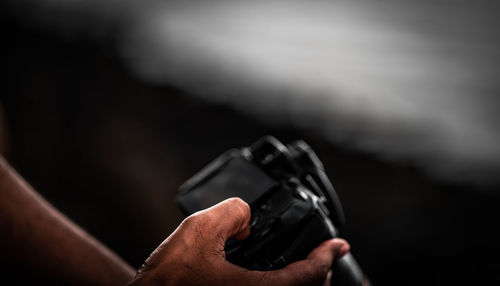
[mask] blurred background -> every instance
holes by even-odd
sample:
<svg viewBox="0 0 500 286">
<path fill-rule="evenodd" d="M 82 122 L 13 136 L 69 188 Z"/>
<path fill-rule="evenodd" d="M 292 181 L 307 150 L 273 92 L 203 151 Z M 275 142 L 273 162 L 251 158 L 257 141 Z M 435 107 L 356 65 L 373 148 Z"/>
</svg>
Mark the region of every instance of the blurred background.
<svg viewBox="0 0 500 286">
<path fill-rule="evenodd" d="M 493 1 L 418 1 L 408 0 L 272 1 L 211 0 L 207 1 L 7 0 L 1 4 L 2 64 L 0 150 L 17 169 L 46 199 L 137 268 L 183 218 L 174 201 L 178 186 L 222 152 L 230 148 L 249 145 L 262 136 L 270 134 L 285 142 L 298 139 L 307 140 L 323 161 L 344 206 L 347 222 L 343 235 L 350 241 L 354 255 L 375 285 L 499 285 L 500 253 L 498 226 L 500 195 L 500 29 L 500 5 Z M 16 284 L 33 283 L 28 276 Z M 9 276 L 10 268 L 2 270 L 4 279 Z"/>
</svg>

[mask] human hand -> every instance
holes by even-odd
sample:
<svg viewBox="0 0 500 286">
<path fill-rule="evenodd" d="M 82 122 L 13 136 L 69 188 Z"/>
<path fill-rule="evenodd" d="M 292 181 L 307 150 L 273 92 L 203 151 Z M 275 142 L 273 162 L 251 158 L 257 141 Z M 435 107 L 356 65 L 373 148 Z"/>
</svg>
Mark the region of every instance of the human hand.
<svg viewBox="0 0 500 286">
<path fill-rule="evenodd" d="M 245 239 L 250 233 L 250 206 L 239 198 L 230 198 L 210 208 L 198 212 L 185 219 L 180 225 L 150 256 L 139 270 L 135 278 L 129 285 L 258 285 L 321 285 L 329 283 L 327 277 L 333 260 L 341 257 L 349 251 L 349 245 L 343 239 L 333 239 L 324 242 L 312 251 L 305 260 L 297 261 L 280 270 L 268 271 L 251 271 L 230 263 L 226 260 L 224 248 L 228 238 Z"/>
</svg>

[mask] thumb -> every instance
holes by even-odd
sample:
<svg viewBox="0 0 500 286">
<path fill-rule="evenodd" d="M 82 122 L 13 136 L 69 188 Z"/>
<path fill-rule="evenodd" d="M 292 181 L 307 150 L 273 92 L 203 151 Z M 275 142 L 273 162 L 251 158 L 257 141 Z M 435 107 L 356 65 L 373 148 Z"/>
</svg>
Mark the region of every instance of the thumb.
<svg viewBox="0 0 500 286">
<path fill-rule="evenodd" d="M 228 238 L 242 239 L 246 237 L 250 234 L 250 229 L 249 225 L 251 214 L 249 205 L 240 198 L 229 198 L 207 209 L 198 212 L 192 215 L 190 219 L 197 221 L 198 227 L 202 228 L 205 236 L 211 238 L 215 238 L 219 240 L 223 240 L 223 244 Z"/>
</svg>

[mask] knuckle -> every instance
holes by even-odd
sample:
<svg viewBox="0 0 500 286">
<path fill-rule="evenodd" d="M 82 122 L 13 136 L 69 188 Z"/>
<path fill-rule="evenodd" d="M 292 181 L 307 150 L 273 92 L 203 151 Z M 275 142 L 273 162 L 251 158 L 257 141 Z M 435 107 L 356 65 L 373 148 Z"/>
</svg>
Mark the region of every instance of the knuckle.
<svg viewBox="0 0 500 286">
<path fill-rule="evenodd" d="M 191 246 L 196 245 L 204 239 L 207 228 L 206 224 L 206 220 L 204 219 L 204 215 L 200 214 L 193 214 L 185 219 L 181 224 L 180 228 L 181 232 L 176 235 L 181 235 L 183 243 Z"/>
<path fill-rule="evenodd" d="M 306 267 L 304 267 L 303 275 L 305 279 L 306 280 L 312 280 L 315 276 L 316 269 L 315 264 L 311 263 L 309 265 L 308 263 Z"/>
<path fill-rule="evenodd" d="M 259 272 L 256 276 L 257 277 L 255 283 L 253 283 L 251 284 L 257 285 L 268 286 L 273 285 L 270 274 L 272 272 L 265 271 L 261 271 L 263 272 Z"/>
<path fill-rule="evenodd" d="M 184 219 L 184 220 L 182 223 L 183 226 L 187 228 L 198 228 L 203 225 L 206 224 L 207 218 L 207 214 L 200 212 L 193 214 Z"/>
<path fill-rule="evenodd" d="M 327 264 L 323 263 L 319 263 L 321 264 L 317 265 L 316 271 L 318 276 L 322 277 L 326 277 L 330 269 L 330 268 Z"/>
<path fill-rule="evenodd" d="M 233 206 L 234 206 L 234 208 L 238 210 L 238 212 L 243 216 L 248 216 L 246 215 L 250 214 L 250 207 L 245 201 L 238 197 L 234 197 L 227 200 L 227 202 Z"/>
<path fill-rule="evenodd" d="M 235 204 L 239 206 L 243 207 L 247 206 L 248 208 L 248 204 L 245 201 L 238 197 L 233 197 L 226 200 L 229 202 Z"/>
<path fill-rule="evenodd" d="M 304 270 L 304 280 L 309 281 L 313 284 L 322 283 L 325 279 L 328 273 L 329 269 L 328 265 L 315 261 L 310 261 L 312 262 L 308 263 Z"/>
<path fill-rule="evenodd" d="M 182 223 L 183 226 L 189 227 L 195 224 L 198 219 L 198 215 L 196 213 L 185 218 Z"/>
</svg>

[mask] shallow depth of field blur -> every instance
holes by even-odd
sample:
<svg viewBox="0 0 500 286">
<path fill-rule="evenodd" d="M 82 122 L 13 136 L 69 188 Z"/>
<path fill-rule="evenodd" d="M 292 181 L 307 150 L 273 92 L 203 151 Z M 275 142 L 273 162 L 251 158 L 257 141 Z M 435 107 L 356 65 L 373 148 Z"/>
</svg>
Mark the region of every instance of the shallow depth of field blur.
<svg viewBox="0 0 500 286">
<path fill-rule="evenodd" d="M 247 146 L 263 135 L 272 135 L 284 142 L 305 139 L 321 158 L 343 204 L 347 220 L 344 232 L 357 259 L 375 285 L 499 285 L 500 235 L 496 232 L 500 211 L 500 5 L 493 1 L 340 0 L 286 1 L 207 0 L 203 1 L 10 0 L 2 2 L 2 81 L 0 97 L 0 150 L 25 178 L 54 205 L 138 268 L 146 257 L 183 220 L 175 202 L 177 187 L 211 160 L 229 148 Z M 13 269 L 7 265 L 2 276 Z"/>
</svg>

